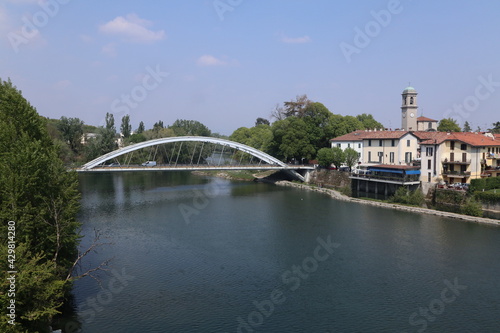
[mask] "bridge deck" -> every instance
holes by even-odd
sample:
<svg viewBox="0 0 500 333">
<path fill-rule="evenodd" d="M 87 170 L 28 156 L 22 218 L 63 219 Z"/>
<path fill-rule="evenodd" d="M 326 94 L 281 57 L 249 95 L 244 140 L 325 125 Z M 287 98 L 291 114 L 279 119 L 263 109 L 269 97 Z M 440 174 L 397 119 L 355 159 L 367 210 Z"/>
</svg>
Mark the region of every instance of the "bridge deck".
<svg viewBox="0 0 500 333">
<path fill-rule="evenodd" d="M 115 166 L 95 167 L 91 169 L 80 169 L 82 168 L 74 169 L 78 172 L 103 172 L 138 171 L 186 171 L 219 170 L 314 170 L 314 166 L 304 165 L 290 165 L 286 167 L 274 165 L 265 165 L 233 166 L 229 165 L 213 166 L 202 165 L 198 166 L 192 165 L 179 165 L 175 166 L 163 165 L 159 165 L 150 167 L 135 165 L 129 166 Z"/>
</svg>

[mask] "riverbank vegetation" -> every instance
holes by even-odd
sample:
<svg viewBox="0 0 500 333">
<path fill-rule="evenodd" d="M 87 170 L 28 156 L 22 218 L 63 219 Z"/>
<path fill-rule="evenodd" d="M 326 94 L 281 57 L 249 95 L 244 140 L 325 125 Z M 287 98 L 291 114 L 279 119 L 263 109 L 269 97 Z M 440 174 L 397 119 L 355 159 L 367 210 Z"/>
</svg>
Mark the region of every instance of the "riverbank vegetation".
<svg viewBox="0 0 500 333">
<path fill-rule="evenodd" d="M 38 115 L 34 107 L 23 97 L 21 92 L 9 81 L 0 81 L 0 186 L 0 215 L 2 220 L 0 235 L 0 266 L 3 272 L 0 284 L 0 306 L 3 310 L 0 322 L 0 332 L 48 332 L 52 319 L 56 315 L 71 287 L 72 273 L 78 254 L 77 246 L 80 238 L 78 231 L 80 225 L 75 218 L 79 207 L 79 198 L 76 173 L 67 171 L 60 158 L 62 145 L 55 144 L 49 135 L 47 121 Z M 10 316 L 5 315 L 9 306 L 9 312 Z"/>
</svg>

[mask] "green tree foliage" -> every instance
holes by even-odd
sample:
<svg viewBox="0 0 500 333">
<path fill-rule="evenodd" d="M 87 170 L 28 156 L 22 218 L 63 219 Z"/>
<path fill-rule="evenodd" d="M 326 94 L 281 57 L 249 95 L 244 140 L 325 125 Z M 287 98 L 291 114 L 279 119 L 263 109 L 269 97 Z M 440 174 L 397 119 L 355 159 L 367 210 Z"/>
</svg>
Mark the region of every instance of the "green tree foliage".
<svg viewBox="0 0 500 333">
<path fill-rule="evenodd" d="M 106 119 L 105 117 L 106 125 L 105 129 L 111 130 L 114 132 L 116 132 L 115 122 L 114 119 L 114 115 L 109 113 L 106 113 Z"/>
<path fill-rule="evenodd" d="M 333 159 L 332 164 L 334 164 L 336 168 L 340 168 L 341 166 L 345 161 L 345 155 L 341 148 L 337 147 L 333 147 L 335 148 L 331 148 L 333 155 L 332 153 Z"/>
<path fill-rule="evenodd" d="M 315 156 L 316 156 L 316 149 L 312 143 L 311 145 L 309 134 L 307 131 L 307 125 L 303 119 L 296 117 L 291 117 L 274 122 L 272 128 L 273 136 L 273 140 L 270 146 L 270 154 L 285 161 L 308 159 L 308 160 Z"/>
<path fill-rule="evenodd" d="M 84 131 L 83 128 L 84 122 L 77 118 L 69 118 L 62 116 L 57 126 L 57 127 L 61 134 L 62 139 L 68 144 L 71 150 L 75 153 L 79 153 L 81 146 L 81 142 Z"/>
<path fill-rule="evenodd" d="M 78 208 L 77 175 L 73 172 L 67 172 L 57 154 L 57 150 L 46 130 L 46 123 L 10 81 L 0 83 L 0 163 L 0 215 L 2 222 L 0 229 L 0 267 L 7 267 L 7 221 L 16 221 L 16 258 L 15 265 L 18 271 L 17 280 L 16 302 L 17 326 L 13 329 L 7 322 L 8 317 L 3 314 L 0 318 L 0 332 L 14 331 L 45 332 L 62 301 L 62 296 L 69 286 L 67 276 L 77 256 L 77 246 L 79 238 L 77 231 L 79 224 L 75 218 Z M 0 307 L 5 310 L 9 300 L 6 293 L 0 291 Z M 1 291 L 8 290 L 8 281 L 4 278 L 0 284 Z"/>
<path fill-rule="evenodd" d="M 373 118 L 374 117 L 370 114 L 362 113 L 364 114 L 358 115 L 357 114 L 356 119 L 362 123 L 364 128 L 367 129 L 384 129 L 384 126 Z"/>
<path fill-rule="evenodd" d="M 331 166 L 334 161 L 334 154 L 332 149 L 330 148 L 322 148 L 318 150 L 318 151 L 316 159 L 317 159 L 319 165 L 326 168 Z"/>
<path fill-rule="evenodd" d="M 86 158 L 89 161 L 98 157 L 105 154 L 115 150 L 118 148 L 116 141 L 116 131 L 112 128 L 105 128 L 101 127 L 97 129 L 97 137 L 89 139 L 87 143 L 85 148 Z"/>
<path fill-rule="evenodd" d="M 449 118 L 445 118 L 441 120 L 440 121 L 437 128 L 438 131 L 447 132 L 460 132 L 461 130 L 455 119 Z"/>
<path fill-rule="evenodd" d="M 137 131 L 136 129 L 136 134 L 140 134 L 144 132 L 145 130 L 145 126 L 143 121 L 142 120 L 139 124 Z"/>
<path fill-rule="evenodd" d="M 361 130 L 365 128 L 362 122 L 355 117 L 351 116 L 343 116 L 334 114 L 330 117 L 329 128 L 329 132 L 330 136 L 329 139 L 341 136 L 352 132 L 356 130 Z"/>
<path fill-rule="evenodd" d="M 249 128 L 245 127 L 241 127 L 234 131 L 229 138 L 229 140 L 247 145 L 260 150 L 267 153 L 270 149 L 271 144 L 273 140 L 273 133 L 271 127 L 268 125 L 262 124 Z"/>
<path fill-rule="evenodd" d="M 352 148 L 346 148 L 344 151 L 345 163 L 350 169 L 351 170 L 357 164 L 359 160 L 359 156 L 357 151 Z"/>
<path fill-rule="evenodd" d="M 465 121 L 462 131 L 465 132 L 472 132 L 471 126 L 470 125 L 468 121 Z"/>
<path fill-rule="evenodd" d="M 424 196 L 420 188 L 414 191 L 410 191 L 407 187 L 403 186 L 397 189 L 393 197 L 388 200 L 391 202 L 409 205 L 417 206 L 421 206 L 424 204 L 425 200 Z"/>
<path fill-rule="evenodd" d="M 496 122 L 492 124 L 493 126 L 493 128 L 489 130 L 493 133 L 500 133 L 500 122 Z"/>
<path fill-rule="evenodd" d="M 473 198 L 469 198 L 466 202 L 466 203 L 461 206 L 461 213 L 467 215 L 481 217 L 483 216 L 482 205 L 477 200 Z"/>
<path fill-rule="evenodd" d="M 162 128 L 164 128 L 163 120 L 162 122 L 161 120 L 157 122 L 153 125 L 153 130 L 158 130 Z"/>
<path fill-rule="evenodd" d="M 177 119 L 172 125 L 168 127 L 173 130 L 176 136 L 211 136 L 211 132 L 209 128 L 200 122 L 199 121 L 191 120 Z"/>
<path fill-rule="evenodd" d="M 132 128 L 130 122 L 130 116 L 128 115 L 126 115 L 122 117 L 122 121 L 120 129 L 122 134 L 124 138 L 128 138 L 131 134 Z"/>
<path fill-rule="evenodd" d="M 256 119 L 255 126 L 264 125 L 270 125 L 270 124 L 269 120 L 260 117 Z"/>
</svg>

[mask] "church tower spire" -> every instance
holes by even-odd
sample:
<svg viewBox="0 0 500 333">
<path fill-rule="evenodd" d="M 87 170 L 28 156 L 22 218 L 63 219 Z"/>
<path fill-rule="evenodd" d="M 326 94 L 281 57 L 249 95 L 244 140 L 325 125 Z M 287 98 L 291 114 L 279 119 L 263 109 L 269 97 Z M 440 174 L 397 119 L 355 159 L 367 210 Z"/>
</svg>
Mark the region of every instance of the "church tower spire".
<svg viewBox="0 0 500 333">
<path fill-rule="evenodd" d="M 402 104 L 401 108 L 402 124 L 402 129 L 409 131 L 417 131 L 417 110 L 418 112 L 417 96 L 418 94 L 414 88 L 409 85 L 402 93 Z"/>
</svg>

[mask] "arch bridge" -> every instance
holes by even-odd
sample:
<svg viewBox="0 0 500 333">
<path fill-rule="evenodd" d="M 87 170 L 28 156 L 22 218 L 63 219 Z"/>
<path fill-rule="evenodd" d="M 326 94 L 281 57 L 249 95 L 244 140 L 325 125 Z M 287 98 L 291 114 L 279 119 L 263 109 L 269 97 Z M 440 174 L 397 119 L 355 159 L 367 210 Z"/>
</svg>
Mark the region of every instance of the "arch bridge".
<svg viewBox="0 0 500 333">
<path fill-rule="evenodd" d="M 126 171 L 202 170 L 284 170 L 294 178 L 304 181 L 304 177 L 296 171 L 301 169 L 312 170 L 313 166 L 295 165 L 289 165 L 272 156 L 257 149 L 243 144 L 219 138 L 195 136 L 183 136 L 179 137 L 171 137 L 149 140 L 121 148 L 101 156 L 85 164 L 76 171 L 85 172 L 97 171 L 101 172 Z M 166 144 L 174 144 L 173 148 L 168 152 L 164 145 L 163 158 L 165 163 L 159 163 L 153 166 L 148 166 L 132 163 L 133 153 L 142 149 L 150 147 L 156 150 L 150 150 L 149 160 L 155 161 L 158 154 L 159 147 Z M 106 165 L 105 163 L 113 160 L 126 156 L 124 164 Z M 245 153 L 252 158 L 243 163 Z M 178 161 L 182 154 L 185 161 Z M 231 155 L 231 158 L 224 157 Z"/>
</svg>

